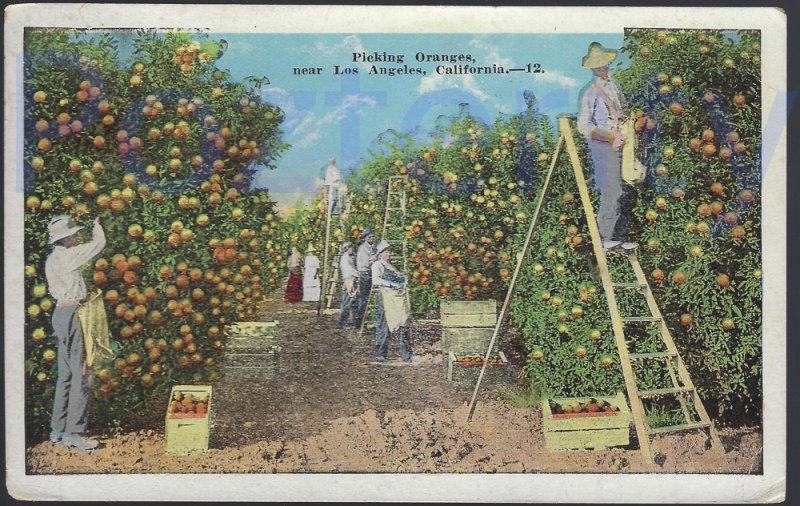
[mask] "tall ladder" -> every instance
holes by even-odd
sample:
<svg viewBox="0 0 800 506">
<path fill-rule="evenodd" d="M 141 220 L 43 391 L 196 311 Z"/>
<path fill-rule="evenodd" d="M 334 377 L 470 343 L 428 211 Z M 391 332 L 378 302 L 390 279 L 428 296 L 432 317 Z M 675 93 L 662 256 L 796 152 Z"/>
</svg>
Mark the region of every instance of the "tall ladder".
<svg viewBox="0 0 800 506">
<path fill-rule="evenodd" d="M 329 267 L 326 272 L 328 274 L 322 279 L 326 279 L 325 286 L 323 292 L 323 298 L 325 309 L 331 309 L 336 298 L 336 294 L 340 288 L 340 262 L 342 255 L 341 248 L 337 248 L 331 256 L 332 260 Z M 349 195 L 345 195 L 338 219 L 338 224 L 342 237 L 343 243 L 346 236 L 345 226 L 351 203 Z"/>
<path fill-rule="evenodd" d="M 339 191 L 336 198 L 340 201 L 339 212 L 335 217 L 332 212 L 335 204 L 333 197 L 334 185 L 327 184 L 323 186 L 323 196 L 325 207 L 325 228 L 324 253 L 322 266 L 323 270 L 321 279 L 322 281 L 322 295 L 318 303 L 317 313 L 318 315 L 322 312 L 323 301 L 327 301 L 327 307 L 330 308 L 330 303 L 336 288 L 336 282 L 338 279 L 338 248 L 333 256 L 334 260 L 333 273 L 331 277 L 331 269 L 329 269 L 329 263 L 331 258 L 330 249 L 332 243 L 331 232 L 333 225 L 333 221 L 337 222 L 336 227 L 343 233 L 345 207 L 342 203 L 342 185 L 337 184 L 335 189 Z M 334 279 L 333 283 L 330 282 L 329 277 Z"/>
<path fill-rule="evenodd" d="M 387 241 L 391 246 L 390 262 L 397 267 L 398 262 L 402 262 L 402 273 L 407 278 L 408 267 L 407 262 L 407 242 L 405 238 L 405 225 L 407 193 L 406 188 L 407 176 L 390 176 L 388 180 L 384 219 L 381 236 L 381 241 Z M 377 303 L 375 287 L 371 287 L 366 308 L 359 331 L 359 335 L 363 334 L 369 315 L 374 312 Z M 410 308 L 409 291 L 405 290 L 406 305 Z M 398 244 L 400 251 L 398 252 Z"/>
<path fill-rule="evenodd" d="M 490 354 L 507 314 L 521 268 L 530 247 L 531 242 L 562 148 L 566 147 L 570 159 L 590 234 L 594 253 L 608 305 L 614 335 L 641 453 L 646 464 L 653 464 L 650 438 L 661 433 L 706 429 L 712 446 L 716 450 L 722 449 L 715 427 L 708 415 L 676 347 L 634 251 L 614 253 L 626 256 L 636 277 L 636 283 L 615 283 L 611 278 L 608 266 L 607 254 L 602 247 L 600 235 L 582 166 L 575 143 L 570 122 L 573 118 L 569 116 L 559 116 L 559 140 L 538 202 L 499 317 L 483 363 L 469 407 L 467 421 L 471 421 L 476 405 L 477 397 Z M 650 428 L 642 399 L 676 395 L 686 423 L 664 427 Z M 655 353 L 629 353 L 625 325 L 638 322 L 656 324 L 666 351 Z M 632 364 L 633 360 L 656 360 L 665 362 L 673 387 L 653 390 L 640 390 Z M 616 289 L 637 289 L 644 295 L 650 314 L 646 316 L 621 316 L 615 294 Z M 699 422 L 693 421 L 686 401 L 687 397 L 692 400 L 692 405 L 698 416 Z"/>
</svg>

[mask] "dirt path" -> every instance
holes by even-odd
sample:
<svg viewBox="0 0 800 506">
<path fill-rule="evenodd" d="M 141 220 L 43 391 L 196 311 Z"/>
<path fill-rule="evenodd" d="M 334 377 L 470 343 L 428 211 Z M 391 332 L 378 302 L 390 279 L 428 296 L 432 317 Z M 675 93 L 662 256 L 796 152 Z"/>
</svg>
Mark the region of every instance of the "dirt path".
<svg viewBox="0 0 800 506">
<path fill-rule="evenodd" d="M 217 394 L 219 415 L 211 446 L 220 448 L 279 438 L 284 439 L 303 438 L 319 433 L 339 418 L 359 415 L 369 409 L 382 412 L 394 409 L 422 410 L 433 407 L 455 408 L 463 403 L 469 389 L 448 384 L 442 373 L 440 354 L 435 349 L 434 337 L 417 332 L 414 336 L 415 366 L 392 366 L 368 365 L 374 358 L 373 333 L 366 332 L 361 336 L 354 330 L 339 330 L 335 326 L 337 315 L 317 315 L 315 307 L 303 304 L 286 304 L 276 297 L 264 306 L 263 320 L 278 319 L 283 350 L 280 371 L 276 378 L 264 384 L 220 383 Z M 398 357 L 398 344 L 391 341 L 389 359 Z"/>
<path fill-rule="evenodd" d="M 266 383 L 221 383 L 215 386 L 215 421 L 208 454 L 184 457 L 164 456 L 164 415 L 161 407 L 136 422 L 147 429 L 121 434 L 99 435 L 105 447 L 89 455 L 43 442 L 27 450 L 29 473 L 158 473 L 395 472 L 646 472 L 636 446 L 592 452 L 550 452 L 545 448 L 539 410 L 514 408 L 498 400 L 499 389 L 484 388 L 472 424 L 464 423 L 473 385 L 455 386 L 444 379 L 437 332 L 414 332 L 413 339 L 415 366 L 366 365 L 373 357 L 371 336 L 335 329 L 335 315 L 318 316 L 311 306 L 284 304 L 277 294 L 264 305 L 262 319 L 280 321 L 283 351 L 280 373 Z M 721 437 L 728 453 L 719 456 L 702 450 L 703 436 L 689 434 L 664 438 L 661 447 L 660 472 L 753 473 L 761 472 L 761 434 L 746 428 L 721 430 Z M 392 343 L 390 358 L 397 355 L 396 343 Z"/>
</svg>

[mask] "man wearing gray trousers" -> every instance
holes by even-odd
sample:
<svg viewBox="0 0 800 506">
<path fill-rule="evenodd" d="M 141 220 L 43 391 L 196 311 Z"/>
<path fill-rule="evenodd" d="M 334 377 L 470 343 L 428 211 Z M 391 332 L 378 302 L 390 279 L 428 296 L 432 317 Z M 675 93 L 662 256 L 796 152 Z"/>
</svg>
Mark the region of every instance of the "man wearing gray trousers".
<svg viewBox="0 0 800 506">
<path fill-rule="evenodd" d="M 624 193 L 621 169 L 621 149 L 626 141 L 619 128 L 623 120 L 627 105 L 621 89 L 609 75 L 609 63 L 616 58 L 616 52 L 607 50 L 597 42 L 592 42 L 581 66 L 592 70 L 593 78 L 580 94 L 580 110 L 577 123 L 577 130 L 586 137 L 592 160 L 595 183 L 600 193 L 600 206 L 596 216 L 604 250 L 610 250 L 620 247 L 627 250 L 635 249 L 638 244 L 626 241 L 625 232 L 619 230 L 617 226 L 621 213 L 621 201 Z"/>
<path fill-rule="evenodd" d="M 94 221 L 92 241 L 82 244 L 77 234 L 83 227 L 74 225 L 67 216 L 57 216 L 49 223 L 48 229 L 53 250 L 46 261 L 45 270 L 48 288 L 56 303 L 52 318 L 53 329 L 58 342 L 58 376 L 52 415 L 50 441 L 61 445 L 87 451 L 95 450 L 100 443 L 82 436 L 87 430 L 92 393 L 92 370 L 86 367 L 83 335 L 77 311 L 87 297 L 87 291 L 80 268 L 99 254 L 105 246 L 106 237 L 97 217 Z"/>
<path fill-rule="evenodd" d="M 340 251 L 341 256 L 340 261 L 340 272 L 342 281 L 340 314 L 338 324 L 338 328 L 342 329 L 346 328 L 351 312 L 355 318 L 355 310 L 353 306 L 354 295 L 357 296 L 358 284 L 358 272 L 356 268 L 353 252 L 353 243 L 347 242 L 341 246 Z"/>
<path fill-rule="evenodd" d="M 375 318 L 376 334 L 375 340 L 376 362 L 383 363 L 387 361 L 389 330 L 383 300 L 382 287 L 397 289 L 405 288 L 405 277 L 390 264 L 390 244 L 386 241 L 381 241 L 376 250 L 378 259 L 371 265 L 372 285 L 377 288 L 377 297 Z M 407 327 L 402 327 L 397 330 L 399 334 L 401 359 L 405 363 L 411 363 L 412 359 L 410 341 Z"/>
</svg>

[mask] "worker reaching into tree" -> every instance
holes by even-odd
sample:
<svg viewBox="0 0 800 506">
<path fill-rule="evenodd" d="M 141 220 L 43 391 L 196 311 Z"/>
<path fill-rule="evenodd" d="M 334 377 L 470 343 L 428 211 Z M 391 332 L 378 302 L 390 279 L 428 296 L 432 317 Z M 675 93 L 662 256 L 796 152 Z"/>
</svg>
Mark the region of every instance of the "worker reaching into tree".
<svg viewBox="0 0 800 506">
<path fill-rule="evenodd" d="M 412 361 L 410 342 L 407 329 L 404 325 L 407 319 L 407 310 L 402 290 L 406 289 L 404 275 L 397 271 L 390 263 L 390 244 L 386 241 L 381 241 L 376 250 L 378 258 L 371 267 L 372 279 L 372 286 L 378 287 L 375 318 L 376 333 L 375 344 L 377 362 L 382 363 L 386 361 L 388 350 L 388 339 L 390 332 L 396 332 L 400 334 L 400 354 L 403 362 L 408 363 Z"/>
<path fill-rule="evenodd" d="M 606 50 L 600 43 L 592 42 L 582 62 L 582 67 L 591 69 L 594 77 L 582 91 L 580 97 L 580 110 L 577 123 L 577 129 L 587 140 L 592 160 L 594 175 L 593 179 L 600 193 L 600 204 L 597 218 L 598 226 L 604 250 L 611 250 L 620 246 L 624 249 L 631 250 L 637 247 L 636 243 L 627 241 L 627 230 L 621 230 L 624 224 L 620 223 L 622 199 L 624 194 L 621 150 L 626 140 L 620 131 L 627 105 L 623 92 L 616 82 L 609 75 L 609 63 L 616 58 L 617 52 Z"/>
<path fill-rule="evenodd" d="M 58 342 L 57 354 L 58 376 L 51 419 L 51 442 L 86 451 L 94 450 L 99 446 L 98 442 L 83 436 L 87 429 L 90 411 L 93 371 L 87 365 L 82 326 L 77 311 L 87 300 L 87 290 L 80 268 L 101 253 L 106 243 L 105 233 L 97 217 L 94 221 L 91 241 L 82 244 L 78 233 L 84 227 L 74 225 L 67 216 L 57 216 L 51 220 L 48 226 L 50 242 L 54 247 L 45 264 L 45 273 L 49 290 L 56 302 L 52 317 L 53 329 Z"/>
<path fill-rule="evenodd" d="M 359 287 L 358 272 L 356 268 L 355 258 L 353 254 L 354 248 L 352 242 L 345 242 L 340 249 L 341 258 L 339 267 L 342 282 L 340 315 L 338 323 L 338 327 L 343 330 L 346 326 L 352 312 L 355 321 L 355 312 L 353 309 L 353 301 L 357 296 Z"/>
<path fill-rule="evenodd" d="M 325 171 L 324 186 L 327 193 L 326 197 L 328 200 L 331 215 L 337 215 L 341 212 L 340 199 L 340 193 L 343 194 L 341 182 L 341 177 L 339 169 L 335 166 L 335 158 L 329 158 L 329 163 Z"/>
<path fill-rule="evenodd" d="M 369 296 L 372 284 L 372 273 L 371 268 L 376 259 L 376 254 L 374 242 L 375 236 L 371 229 L 367 228 L 361 232 L 360 238 L 362 242 L 358 249 L 356 257 L 356 265 L 358 273 L 358 293 L 355 306 L 353 312 L 354 325 L 357 329 L 361 327 L 366 310 Z"/>
</svg>

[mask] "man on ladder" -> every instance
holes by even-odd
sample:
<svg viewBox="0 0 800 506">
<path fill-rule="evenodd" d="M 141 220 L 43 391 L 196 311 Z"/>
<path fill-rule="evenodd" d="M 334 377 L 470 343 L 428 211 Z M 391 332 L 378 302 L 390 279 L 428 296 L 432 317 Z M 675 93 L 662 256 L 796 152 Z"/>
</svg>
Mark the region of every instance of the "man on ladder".
<svg viewBox="0 0 800 506">
<path fill-rule="evenodd" d="M 604 250 L 608 251 L 620 247 L 626 250 L 633 250 L 639 245 L 627 241 L 627 231 L 620 231 L 619 223 L 624 192 L 622 173 L 622 159 L 620 151 L 626 141 L 620 130 L 627 104 L 621 89 L 609 75 L 609 63 L 616 58 L 617 52 L 607 50 L 599 43 L 593 42 L 582 62 L 582 67 L 591 69 L 594 77 L 581 93 L 577 129 L 587 140 L 593 164 L 594 181 L 600 193 L 600 203 L 597 220 Z"/>
<path fill-rule="evenodd" d="M 375 236 L 371 229 L 367 228 L 362 232 L 360 238 L 362 242 L 358 249 L 356 260 L 356 265 L 358 272 L 358 293 L 354 310 L 354 327 L 359 330 L 362 326 L 362 323 L 367 307 L 372 284 L 372 273 L 371 268 L 376 259 L 377 255 L 374 244 Z"/>
</svg>

